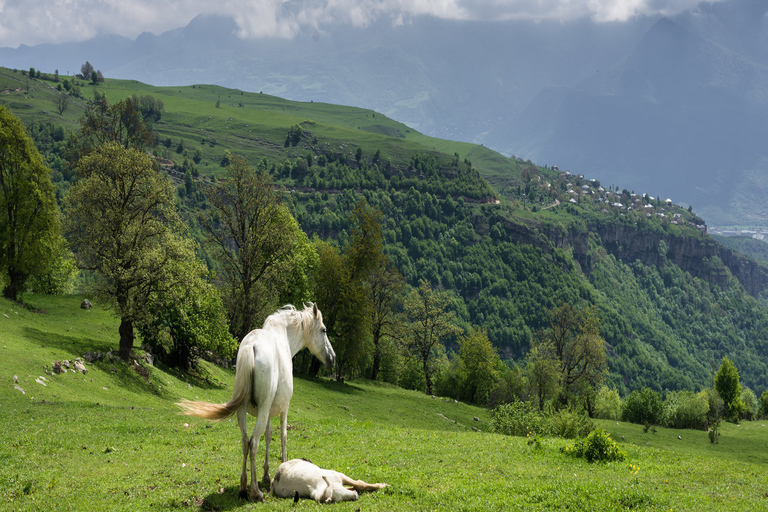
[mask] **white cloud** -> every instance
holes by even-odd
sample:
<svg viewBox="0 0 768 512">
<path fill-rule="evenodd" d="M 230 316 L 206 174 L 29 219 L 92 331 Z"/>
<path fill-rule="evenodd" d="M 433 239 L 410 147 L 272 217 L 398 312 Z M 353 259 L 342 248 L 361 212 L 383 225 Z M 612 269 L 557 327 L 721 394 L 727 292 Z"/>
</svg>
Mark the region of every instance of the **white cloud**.
<svg viewBox="0 0 768 512">
<path fill-rule="evenodd" d="M 571 19 L 588 16 L 597 21 L 619 21 L 643 14 L 670 15 L 694 7 L 701 0 L 225 0 L 219 1 L 189 0 L 0 0 L 0 46 L 13 46 L 87 39 L 99 33 L 113 33 L 133 38 L 145 31 L 158 34 L 167 30 L 184 26 L 197 14 L 218 14 L 231 16 L 236 20 L 242 37 L 292 37 L 304 28 L 324 29 L 338 23 L 364 27 L 381 18 L 390 19 L 395 26 L 406 23 L 414 17 L 424 15 L 456 20 Z"/>
</svg>

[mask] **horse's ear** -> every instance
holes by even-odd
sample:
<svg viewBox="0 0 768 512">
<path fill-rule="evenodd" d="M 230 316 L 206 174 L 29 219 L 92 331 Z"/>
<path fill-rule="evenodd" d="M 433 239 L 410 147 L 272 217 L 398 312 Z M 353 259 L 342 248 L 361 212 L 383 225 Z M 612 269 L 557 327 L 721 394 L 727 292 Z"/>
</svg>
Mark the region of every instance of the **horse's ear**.
<svg viewBox="0 0 768 512">
<path fill-rule="evenodd" d="M 313 302 L 313 314 L 316 319 L 318 316 L 318 309 L 315 302 L 314 304 Z"/>
</svg>

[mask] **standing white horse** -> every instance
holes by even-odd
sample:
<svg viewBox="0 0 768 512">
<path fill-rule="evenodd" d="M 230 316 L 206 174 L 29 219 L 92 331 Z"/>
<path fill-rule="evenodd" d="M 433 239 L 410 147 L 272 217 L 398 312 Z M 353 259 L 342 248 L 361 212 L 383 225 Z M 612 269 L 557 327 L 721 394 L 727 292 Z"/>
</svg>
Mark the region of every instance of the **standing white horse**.
<svg viewBox="0 0 768 512">
<path fill-rule="evenodd" d="M 263 494 L 259 488 L 256 475 L 256 455 L 261 436 L 265 434 L 265 457 L 263 481 L 265 487 L 270 484 L 269 469 L 269 446 L 271 435 L 270 418 L 280 415 L 281 425 L 282 463 L 287 461 L 287 414 L 293 391 L 292 368 L 292 357 L 306 346 L 330 370 L 334 365 L 335 354 L 327 337 L 320 310 L 313 304 L 300 311 L 288 304 L 266 319 L 262 328 L 251 331 L 241 342 L 237 356 L 234 392 L 232 397 L 225 405 L 185 400 L 177 404 L 186 414 L 214 420 L 226 418 L 237 412 L 242 437 L 243 465 L 240 484 L 240 498 L 247 498 L 247 464 L 250 451 L 251 480 L 250 499 L 264 501 Z M 257 418 L 252 437 L 247 436 L 247 413 Z"/>
</svg>

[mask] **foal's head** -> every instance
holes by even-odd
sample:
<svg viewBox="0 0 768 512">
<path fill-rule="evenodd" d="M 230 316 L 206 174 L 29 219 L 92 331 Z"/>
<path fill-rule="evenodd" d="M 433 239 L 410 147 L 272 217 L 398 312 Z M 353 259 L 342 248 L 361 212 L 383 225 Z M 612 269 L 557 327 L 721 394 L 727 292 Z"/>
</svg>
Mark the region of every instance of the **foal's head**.
<svg viewBox="0 0 768 512">
<path fill-rule="evenodd" d="M 323 362 L 329 371 L 333 368 L 336 356 L 327 335 L 326 328 L 323 322 L 321 313 L 315 303 L 312 306 L 312 318 L 310 328 L 305 333 L 306 341 L 306 345 L 309 349 L 319 360 Z"/>
</svg>

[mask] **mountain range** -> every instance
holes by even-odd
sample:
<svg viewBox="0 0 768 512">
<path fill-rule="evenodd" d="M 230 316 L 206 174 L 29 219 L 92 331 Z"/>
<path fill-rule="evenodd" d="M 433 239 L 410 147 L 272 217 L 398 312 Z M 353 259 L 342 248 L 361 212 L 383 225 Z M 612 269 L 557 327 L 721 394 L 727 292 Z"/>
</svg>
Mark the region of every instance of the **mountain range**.
<svg viewBox="0 0 768 512">
<path fill-rule="evenodd" d="M 87 59 L 108 77 L 135 79 L 155 85 L 217 84 L 249 91 L 260 91 L 296 100 L 333 103 L 371 108 L 427 134 L 443 138 L 480 143 L 504 153 L 569 170 L 655 196 L 671 197 L 676 203 L 690 205 L 711 224 L 768 225 L 768 158 L 762 144 L 768 134 L 768 27 L 768 4 L 759 0 L 734 0 L 702 4 L 672 18 L 635 17 L 625 22 L 597 23 L 587 19 L 564 22 L 547 21 L 461 22 L 421 16 L 399 27 L 383 20 L 364 28 L 336 25 L 332 30 L 305 32 L 292 39 L 240 39 L 234 19 L 199 15 L 186 26 L 158 35 L 145 33 L 133 40 L 107 34 L 84 42 L 0 48 L 0 64 L 7 67 L 74 74 Z"/>
</svg>

